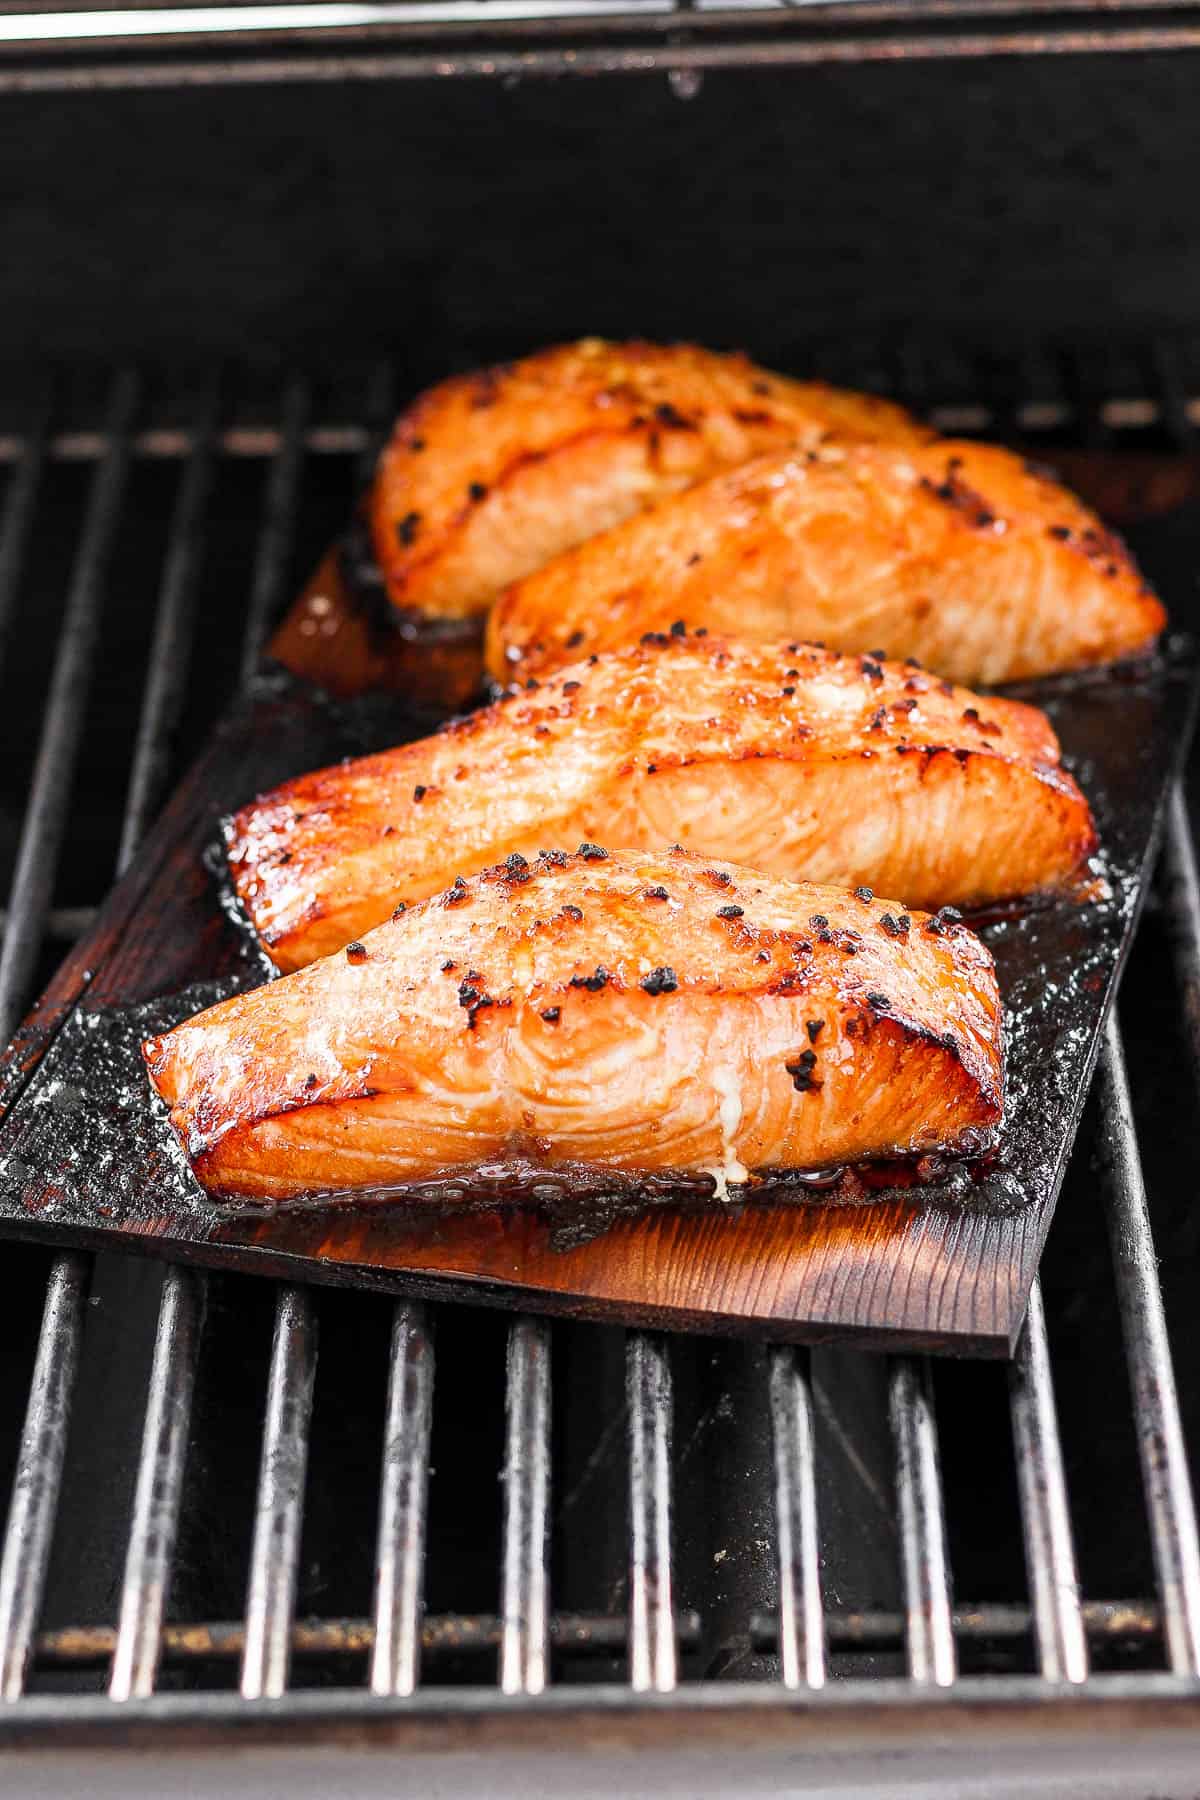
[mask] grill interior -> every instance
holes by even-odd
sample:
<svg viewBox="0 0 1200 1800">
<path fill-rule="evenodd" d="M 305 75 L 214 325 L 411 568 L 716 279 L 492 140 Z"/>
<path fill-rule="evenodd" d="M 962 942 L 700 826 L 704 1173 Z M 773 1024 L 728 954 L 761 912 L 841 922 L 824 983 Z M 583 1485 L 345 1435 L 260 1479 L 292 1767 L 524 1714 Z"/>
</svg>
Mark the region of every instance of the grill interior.
<svg viewBox="0 0 1200 1800">
<path fill-rule="evenodd" d="M 256 1700 L 319 1688 L 438 1698 L 468 1686 L 502 1709 L 549 1688 L 602 1684 L 619 1701 L 711 1682 L 776 1694 L 901 1678 L 913 1695 L 1071 1682 L 1150 1696 L 1156 1673 L 1200 1677 L 1200 1555 L 1185 1441 L 1200 1442 L 1200 1338 L 1193 1316 L 1200 1165 L 1200 899 L 1185 797 L 1172 798 L 1160 877 L 1139 936 L 1013 1368 L 683 1339 L 290 1287 L 124 1259 L 6 1247 L 0 1339 L 0 1480 L 13 1495 L 0 1565 L 0 1688 L 17 1718 L 40 1696 L 146 1699 L 205 1693 Z M 156 808 L 256 656 L 269 622 L 341 525 L 408 370 L 293 374 L 275 388 L 214 378 L 174 386 L 130 371 L 30 384 L 0 423 L 0 692 L 9 751 L 0 770 L 0 854 L 9 894 L 0 967 L 0 1022 L 6 1033 L 128 859 Z M 1189 457 L 1200 425 L 1200 344 L 1170 342 L 1088 359 L 1045 348 L 1005 356 L 842 345 L 814 356 L 819 374 L 888 388 L 946 429 L 1009 437 L 1036 453 L 1089 444 Z M 1183 513 L 1130 536 L 1185 627 L 1200 523 Z"/>
</svg>

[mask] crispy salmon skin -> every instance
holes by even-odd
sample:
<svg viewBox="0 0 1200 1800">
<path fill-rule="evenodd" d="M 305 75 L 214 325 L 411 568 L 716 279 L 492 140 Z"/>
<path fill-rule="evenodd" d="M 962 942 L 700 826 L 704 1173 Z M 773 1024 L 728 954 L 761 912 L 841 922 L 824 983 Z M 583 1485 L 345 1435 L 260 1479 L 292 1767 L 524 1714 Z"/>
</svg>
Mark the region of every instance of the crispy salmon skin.
<svg viewBox="0 0 1200 1800">
<path fill-rule="evenodd" d="M 583 544 L 512 586 L 494 607 L 487 629 L 487 661 L 498 680 L 521 679 L 682 619 L 689 625 L 761 639 L 796 636 L 822 640 L 837 649 L 913 656 L 957 682 L 993 684 L 1111 661 L 1149 650 L 1166 618 L 1122 543 L 1075 496 L 1004 449 L 963 441 L 839 444 L 763 457 L 705 481 Z"/>
<path fill-rule="evenodd" d="M 228 826 L 227 855 L 237 894 L 261 941 L 279 967 L 288 971 L 329 953 L 387 918 L 392 909 L 445 888 L 454 877 L 516 852 L 531 859 L 541 845 L 591 838 L 630 849 L 682 845 L 782 876 L 875 887 L 917 906 L 977 907 L 1029 892 L 1071 889 L 1096 843 L 1087 801 L 1060 765 L 1058 745 L 1047 718 L 1034 708 L 952 687 L 911 665 L 852 658 L 798 644 L 758 645 L 668 634 L 573 665 L 420 742 L 299 777 L 241 810 Z"/>
<path fill-rule="evenodd" d="M 760 1170 L 804 1170 L 871 1156 L 986 1148 L 1002 1115 L 1002 1017 L 992 961 L 984 945 L 960 923 L 832 888 L 785 882 L 679 851 L 633 855 L 584 844 L 577 853 L 547 852 L 531 863 L 517 856 L 414 906 L 342 951 L 295 974 L 221 1003 L 142 1047 L 150 1076 L 200 1181 L 212 1195 L 269 1202 L 335 1193 L 382 1197 L 406 1184 L 519 1156 L 538 1165 L 711 1174 L 719 1190 Z"/>
<path fill-rule="evenodd" d="M 458 618 L 482 614 L 500 590 L 570 547 L 696 480 L 786 444 L 814 445 L 830 435 L 918 442 L 929 433 L 898 407 L 869 396 L 774 375 L 739 355 L 722 355 L 692 346 L 586 340 L 540 352 L 516 363 L 450 379 L 422 395 L 400 419 L 380 459 L 367 510 L 375 554 L 390 599 L 401 609 Z"/>
</svg>

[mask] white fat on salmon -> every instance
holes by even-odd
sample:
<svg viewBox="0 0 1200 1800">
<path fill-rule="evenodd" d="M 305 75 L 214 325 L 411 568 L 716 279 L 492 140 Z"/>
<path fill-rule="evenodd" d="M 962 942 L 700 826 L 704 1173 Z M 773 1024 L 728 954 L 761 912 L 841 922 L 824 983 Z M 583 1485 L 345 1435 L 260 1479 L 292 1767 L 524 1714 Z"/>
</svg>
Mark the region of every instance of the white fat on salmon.
<svg viewBox="0 0 1200 1800">
<path fill-rule="evenodd" d="M 749 1178 L 749 1171 L 733 1152 L 736 1135 L 741 1124 L 743 1111 L 740 1087 L 737 1076 L 731 1069 L 718 1068 L 712 1072 L 712 1084 L 719 1099 L 718 1114 L 722 1139 L 722 1163 L 705 1171 L 712 1176 L 715 1186 L 715 1198 L 723 1202 L 729 1201 L 729 1182 L 744 1184 Z"/>
</svg>

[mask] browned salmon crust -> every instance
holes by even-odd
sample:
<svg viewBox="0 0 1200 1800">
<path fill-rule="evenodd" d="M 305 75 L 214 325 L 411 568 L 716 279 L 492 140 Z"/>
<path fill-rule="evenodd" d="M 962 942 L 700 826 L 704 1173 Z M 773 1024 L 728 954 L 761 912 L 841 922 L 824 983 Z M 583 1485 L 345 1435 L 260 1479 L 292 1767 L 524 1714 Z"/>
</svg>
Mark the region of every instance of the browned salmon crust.
<svg viewBox="0 0 1200 1800">
<path fill-rule="evenodd" d="M 965 926 L 831 888 L 785 882 L 683 853 L 621 854 L 590 845 L 496 866 L 417 905 L 327 960 L 214 1007 L 142 1047 L 151 1077 L 199 1179 L 215 1195 L 275 1201 L 338 1191 L 376 1197 L 403 1184 L 517 1155 L 540 1164 L 713 1174 L 719 1188 L 754 1171 L 806 1169 L 878 1155 L 985 1147 L 1002 1113 L 1002 1021 L 990 954 Z"/>
<path fill-rule="evenodd" d="M 796 644 L 758 645 L 670 634 L 573 665 L 426 740 L 299 777 L 239 811 L 228 829 L 228 862 L 244 910 L 277 965 L 288 971 L 330 953 L 387 918 L 398 902 L 411 903 L 447 886 L 454 876 L 514 854 L 532 858 L 542 844 L 593 838 L 632 849 L 682 845 L 782 876 L 875 887 L 917 906 L 979 907 L 1029 891 L 1071 888 L 1097 841 L 1086 799 L 1058 763 L 1058 744 L 1046 717 L 1034 708 L 952 687 L 909 664 L 882 664 Z"/>
<path fill-rule="evenodd" d="M 375 552 L 390 597 L 397 607 L 445 617 L 481 615 L 502 589 L 563 551 L 704 476 L 789 444 L 813 445 L 832 435 L 917 442 L 930 434 L 897 406 L 869 396 L 773 375 L 739 355 L 721 355 L 689 345 L 619 344 L 589 339 L 540 352 L 516 363 L 448 380 L 421 396 L 399 420 L 379 463 L 367 509 Z"/>
<path fill-rule="evenodd" d="M 486 659 L 498 680 L 520 679 L 683 620 L 691 627 L 767 640 L 789 635 L 817 639 L 839 650 L 909 655 L 957 681 L 987 685 L 1105 662 L 1150 649 L 1165 623 L 1165 614 L 1121 542 L 1074 495 L 1005 450 L 965 441 L 842 443 L 763 457 L 692 487 L 564 554 L 511 587 L 492 609 Z"/>
</svg>

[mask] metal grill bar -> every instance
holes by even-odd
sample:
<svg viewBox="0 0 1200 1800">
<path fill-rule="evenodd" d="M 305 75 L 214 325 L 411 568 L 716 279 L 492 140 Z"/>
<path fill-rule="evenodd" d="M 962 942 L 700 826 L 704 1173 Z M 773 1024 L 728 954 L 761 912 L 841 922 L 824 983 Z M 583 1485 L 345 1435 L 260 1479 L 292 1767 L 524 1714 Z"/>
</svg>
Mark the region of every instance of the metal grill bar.
<svg viewBox="0 0 1200 1800">
<path fill-rule="evenodd" d="M 317 1327 L 307 1292 L 297 1286 L 282 1287 L 278 1295 L 251 1560 L 241 1690 L 247 1698 L 282 1695 L 287 1681 L 317 1347 Z M 269 625 L 281 599 L 293 537 L 303 459 L 303 433 L 309 409 L 308 383 L 295 377 L 284 390 L 282 444 L 267 479 L 243 640 L 241 670 L 243 681 L 253 675 Z"/>
<path fill-rule="evenodd" d="M 17 861 L 0 964 L 0 1041 L 6 1042 L 15 1028 L 36 957 L 66 823 L 71 782 L 77 758 L 99 624 L 104 578 L 116 531 L 128 462 L 128 436 L 138 399 L 138 382 L 131 372 L 123 372 L 113 384 L 106 431 L 110 446 L 94 477 L 76 559 L 44 716 L 44 724 Z"/>
<path fill-rule="evenodd" d="M 1049 399 L 1022 402 L 1003 408 L 980 402 L 923 403 L 921 412 L 935 429 L 950 436 L 958 433 L 1032 436 L 1069 429 L 1077 422 L 1077 411 L 1070 401 Z M 1192 432 L 1200 425 L 1200 395 L 1181 390 L 1172 394 L 1170 406 L 1160 395 L 1133 394 L 1105 398 L 1098 403 L 1098 422 L 1108 432 L 1151 430 L 1164 427 L 1177 437 L 1180 421 Z M 377 434 L 368 426 L 333 420 L 308 424 L 301 433 L 300 448 L 306 456 L 352 456 L 371 466 L 377 447 Z M 214 434 L 213 447 L 221 456 L 237 460 L 266 460 L 277 456 L 285 442 L 285 432 L 274 425 L 230 424 Z M 196 448 L 194 427 L 162 425 L 133 432 L 128 443 L 133 458 L 150 461 L 187 460 Z M 43 461 L 70 463 L 99 461 L 108 451 L 108 439 L 104 429 L 57 432 L 45 437 Z M 0 466 L 22 463 L 38 436 L 36 424 L 27 434 L 0 433 Z"/>
<path fill-rule="evenodd" d="M 284 433 L 277 426 L 250 424 L 231 424 L 213 435 L 213 448 L 223 457 L 238 459 L 266 459 L 276 456 L 284 441 Z M 302 434 L 302 450 L 313 455 L 361 455 L 371 447 L 372 433 L 365 425 L 332 421 L 307 425 Z M 196 436 L 194 427 L 168 426 L 147 427 L 130 434 L 130 453 L 136 458 L 154 461 L 186 460 L 196 452 Z M 44 457 L 55 462 L 75 463 L 99 460 L 106 454 L 109 442 L 103 429 L 54 432 L 45 439 Z M 0 465 L 19 463 L 25 458 L 39 435 L 36 423 L 26 434 L 0 433 Z"/>
<path fill-rule="evenodd" d="M 1115 1013 L 1109 1017 L 1098 1075 L 1102 1152 L 1107 1168 L 1109 1230 L 1153 1549 L 1171 1669 L 1178 1674 L 1200 1675 L 1200 1543 L 1186 1454 L 1121 1039 Z"/>
<path fill-rule="evenodd" d="M 120 1619 L 110 1679 L 110 1695 L 117 1700 L 144 1697 L 154 1692 L 178 1521 L 206 1288 L 205 1277 L 172 1266 L 164 1277 L 122 1590 Z M 171 523 L 117 861 L 118 876 L 126 869 L 146 830 L 166 776 L 169 734 L 178 717 L 191 652 L 194 573 L 204 512 L 213 477 L 211 442 L 216 420 L 215 388 L 202 405 L 195 430 L 193 454 L 183 474 Z"/>
<path fill-rule="evenodd" d="M 41 939 L 62 841 L 92 669 L 106 567 L 116 528 L 127 467 L 128 437 L 138 399 L 136 378 L 127 371 L 116 378 L 110 395 L 106 427 L 107 451 L 94 476 L 71 581 L 20 844 L 0 961 L 0 1042 L 8 1040 L 17 1022 Z M 86 1262 L 74 1254 L 58 1257 L 50 1275 L 0 1567 L 0 1693 L 9 1700 L 21 1694 L 43 1593 L 53 1533 L 81 1335 Z M 35 506 L 49 420 L 48 412 L 39 420 L 6 506 L 0 554 L 0 618 L 8 620 Z"/>
<path fill-rule="evenodd" d="M 1099 8 L 1078 23 L 1049 16 L 1047 7 L 1031 8 L 1028 18 L 965 18 L 958 30 L 930 19 L 931 30 L 912 30 L 908 12 L 865 32 L 823 20 L 814 34 L 796 34 L 784 27 L 768 35 L 752 25 L 740 41 L 690 41 L 703 10 L 689 10 L 681 30 L 682 6 L 647 7 L 660 42 L 638 29 L 638 8 L 620 13 L 621 38 L 604 31 L 604 16 L 587 21 L 589 41 L 577 46 L 560 40 L 585 28 L 572 19 L 539 21 L 536 42 L 515 49 L 501 23 L 486 46 L 393 49 L 369 45 L 309 54 L 308 32 L 300 34 L 304 55 L 283 44 L 275 54 L 253 53 L 256 41 L 270 48 L 272 37 L 228 37 L 223 56 L 179 55 L 188 38 L 120 46 L 120 54 L 104 59 L 112 44 L 89 38 L 40 45 L 30 37 L 11 45 L 0 67 L 0 92 L 58 92 L 219 88 L 272 83 L 459 79 L 526 80 L 533 76 L 636 74 L 725 69 L 754 69 L 1025 55 L 1139 54 L 1200 49 L 1200 25 L 1184 5 L 1182 23 L 1169 13 L 1127 25 L 1122 14 Z M 677 77 L 673 91 L 685 95 L 695 90 Z M 728 13 L 718 13 L 713 26 L 728 29 Z M 159 49 L 158 57 L 143 61 L 146 45 Z M 808 8 L 779 8 L 794 17 Z"/>
<path fill-rule="evenodd" d="M 1157 1604 L 1137 1600 L 1082 1603 L 1081 1614 L 1086 1638 L 1101 1646 L 1119 1644 L 1127 1648 L 1152 1646 L 1163 1637 L 1162 1614 Z M 956 1642 L 1001 1647 L 1037 1639 L 1034 1614 L 1028 1606 L 995 1603 L 952 1610 L 951 1621 Z M 826 1641 L 833 1650 L 889 1649 L 906 1645 L 908 1618 L 901 1612 L 872 1611 L 830 1612 L 825 1615 Z M 777 1616 L 765 1613 L 752 1615 L 751 1640 L 756 1650 L 776 1651 L 780 1642 Z"/>
<path fill-rule="evenodd" d="M 820 1580 L 814 1428 L 808 1355 L 785 1347 L 771 1351 L 769 1376 L 774 1456 L 776 1525 L 779 1568 L 779 1645 L 782 1680 L 788 1688 L 821 1687 L 825 1679 L 825 1629 Z"/>
<path fill-rule="evenodd" d="M 204 402 L 192 438 L 192 449 L 181 483 L 172 519 L 141 714 L 116 872 L 123 873 L 146 829 L 166 773 L 168 737 L 178 719 L 185 686 L 192 642 L 194 585 L 203 521 L 214 475 L 213 442 L 218 404 L 215 392 Z"/>
<path fill-rule="evenodd" d="M 180 1665 L 242 1659 L 247 1634 L 240 1620 L 166 1624 L 162 1634 L 163 1662 Z M 465 1654 L 495 1653 L 500 1647 L 504 1623 L 498 1614 L 452 1614 L 424 1617 L 418 1643 L 423 1656 L 458 1658 Z M 374 1649 L 375 1629 L 371 1619 L 337 1617 L 294 1621 L 291 1634 L 292 1656 L 311 1658 L 369 1657 Z M 628 1619 L 620 1614 L 551 1613 L 548 1636 L 552 1648 L 566 1653 L 612 1657 L 628 1645 Z M 117 1633 L 111 1626 L 71 1627 L 39 1632 L 34 1642 L 34 1664 L 47 1667 L 82 1667 L 109 1663 L 115 1650 Z M 1017 1635 L 1028 1628 L 1028 1614 L 1013 1608 L 1017 1622 L 1010 1621 L 1004 1609 L 993 1609 L 1002 1616 L 995 1621 L 988 1615 L 989 1636 Z M 1108 1635 L 1152 1636 L 1157 1629 L 1155 1609 L 1148 1618 L 1131 1606 L 1129 1623 Z M 687 1646 L 700 1642 L 700 1618 L 693 1610 L 677 1614 L 678 1637 Z M 847 1620 L 844 1630 L 857 1640 L 862 1631 L 886 1627 L 887 1615 L 862 1615 Z M 835 1619 L 834 1631 L 844 1629 Z"/>
<path fill-rule="evenodd" d="M 36 501 L 47 452 L 51 414 L 50 397 L 47 391 L 39 408 L 29 435 L 21 440 L 16 469 L 6 496 L 0 524 L 0 664 L 5 652 L 18 590 L 18 577 L 23 561 L 36 506 Z"/>
<path fill-rule="evenodd" d="M 122 1592 L 120 1615 L 109 1690 L 112 1699 L 143 1698 L 153 1693 L 161 1651 L 163 1622 L 183 1488 L 193 1385 L 200 1339 L 204 1289 L 201 1280 L 185 1268 L 170 1266 L 166 1273 L 159 1316 Z"/>
<path fill-rule="evenodd" d="M 299 1287 L 282 1289 L 276 1315 L 254 1530 L 246 1620 L 246 1643 L 241 1674 L 241 1692 L 245 1698 L 277 1697 L 284 1692 L 287 1681 L 317 1347 L 317 1329 L 307 1291 Z"/>
<path fill-rule="evenodd" d="M 550 1483 L 550 1419 L 551 1371 L 549 1330 L 544 1322 L 523 1318 L 512 1327 L 508 1340 L 502 1582 L 502 1636 L 499 1680 L 504 1693 L 540 1693 L 546 1684 L 548 1661 L 547 1533 Z"/>
<path fill-rule="evenodd" d="M 1011 1404 L 1019 1489 L 1040 1671 L 1049 1680 L 1078 1682 L 1087 1679 L 1088 1659 L 1053 1387 L 1040 1279 L 1034 1279 L 1025 1323 L 1010 1370 Z"/>
<path fill-rule="evenodd" d="M 1180 987 L 1194 1068 L 1200 1076 L 1200 883 L 1183 788 L 1177 784 L 1170 794 L 1160 874 L 1167 919 Z"/>
<path fill-rule="evenodd" d="M 630 1571 L 630 1682 L 635 1691 L 669 1691 L 676 1685 L 676 1645 L 672 1590 L 671 1512 L 671 1449 L 673 1414 L 672 1378 L 666 1343 L 640 1331 L 629 1336 L 626 1352 L 626 1390 L 629 1419 Z"/>
<path fill-rule="evenodd" d="M 298 378 L 290 381 L 284 393 L 282 439 L 270 470 L 245 627 L 241 673 L 243 682 L 253 676 L 269 626 L 281 602 L 293 535 L 303 463 L 304 433 L 310 406 L 308 383 Z"/>
<path fill-rule="evenodd" d="M 910 1673 L 914 1683 L 947 1687 L 955 1681 L 956 1663 L 951 1611 L 950 1580 L 943 1511 L 939 1461 L 930 1374 L 927 1362 L 904 1358 L 896 1361 L 891 1375 L 889 1406 L 896 1457 L 896 1476 Z"/>
<path fill-rule="evenodd" d="M 418 1686 L 421 1640 L 426 1509 L 435 1360 L 433 1342 L 422 1305 L 414 1302 L 399 1302 L 394 1314 L 381 1491 L 380 1523 L 377 1547 L 373 1646 L 370 1683 L 373 1692 L 386 1695 L 410 1695 Z"/>
<path fill-rule="evenodd" d="M 907 380 L 897 386 L 938 431 L 1033 436 L 1072 429 L 1080 422 L 1077 407 L 1069 398 L 1022 400 L 1016 394 L 1002 403 L 930 399 L 923 379 L 919 391 Z M 1163 387 L 1158 373 L 1153 392 L 1095 396 L 1094 421 L 1106 434 L 1164 429 L 1183 447 L 1200 427 L 1200 394 L 1188 391 L 1177 372 L 1177 386 Z M 369 472 L 393 408 L 373 398 L 368 404 L 365 423 L 334 419 L 307 423 L 300 434 L 300 451 L 311 456 L 353 456 Z M 25 433 L 0 432 L 0 466 L 22 464 L 42 439 L 42 463 L 98 462 L 109 452 L 109 438 L 104 428 L 43 433 L 37 419 Z M 214 433 L 211 445 L 221 457 L 239 460 L 268 460 L 277 456 L 286 443 L 286 431 L 269 423 L 230 423 Z M 130 434 L 129 448 L 132 458 L 151 461 L 187 460 L 196 450 L 196 427 L 167 424 L 142 428 Z M 371 378 L 385 390 L 391 382 L 390 372 L 384 367 Z M 1170 362 L 1170 346 L 1163 346 L 1155 362 Z"/>
<path fill-rule="evenodd" d="M 49 1280 L 0 1565 L 0 1697 L 16 1700 L 22 1692 L 44 1587 L 57 1504 L 81 1335 L 87 1264 L 82 1257 L 70 1253 L 56 1259 Z"/>
</svg>

